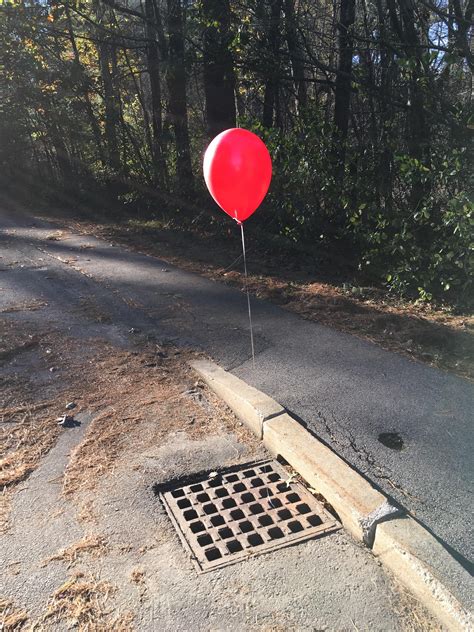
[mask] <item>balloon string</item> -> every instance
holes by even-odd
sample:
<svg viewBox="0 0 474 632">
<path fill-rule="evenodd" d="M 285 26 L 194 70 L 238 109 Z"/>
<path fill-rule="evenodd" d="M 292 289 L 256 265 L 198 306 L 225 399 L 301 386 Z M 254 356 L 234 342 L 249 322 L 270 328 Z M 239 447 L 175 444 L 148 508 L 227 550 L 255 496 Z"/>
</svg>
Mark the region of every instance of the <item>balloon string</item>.
<svg viewBox="0 0 474 632">
<path fill-rule="evenodd" d="M 245 280 L 245 286 L 247 297 L 248 310 L 250 329 L 251 346 L 253 367 L 255 370 L 255 359 L 254 342 L 252 320 L 251 312 L 250 297 L 248 283 L 247 267 L 246 258 L 246 252 L 244 234 L 244 230 L 243 223 L 239 222 L 241 230 L 242 243 L 243 255 L 244 268 Z"/>
</svg>

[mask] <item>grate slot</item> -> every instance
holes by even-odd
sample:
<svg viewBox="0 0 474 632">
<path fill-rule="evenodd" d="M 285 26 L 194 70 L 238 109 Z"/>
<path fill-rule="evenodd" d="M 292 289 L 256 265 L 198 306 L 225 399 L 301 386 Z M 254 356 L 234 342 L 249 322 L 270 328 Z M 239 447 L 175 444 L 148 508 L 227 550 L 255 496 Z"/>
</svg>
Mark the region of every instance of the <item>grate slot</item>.
<svg viewBox="0 0 474 632">
<path fill-rule="evenodd" d="M 222 525 L 225 524 L 225 520 L 223 516 L 219 515 L 215 515 L 217 516 L 213 516 L 210 521 L 214 527 L 217 527 Z"/>
<path fill-rule="evenodd" d="M 236 521 L 245 518 L 245 515 L 241 509 L 236 509 L 230 512 L 230 513 L 232 520 Z"/>
<path fill-rule="evenodd" d="M 269 551 L 336 530 L 341 527 L 315 497 L 298 482 L 287 483 L 288 473 L 275 461 L 267 461 L 227 469 L 211 478 L 203 475 L 184 485 L 170 483 L 160 495 L 167 511 L 184 545 L 191 553 L 198 570 L 202 572 L 228 565 L 251 556 Z"/>
<path fill-rule="evenodd" d="M 197 540 L 200 546 L 203 547 L 210 545 L 213 541 L 210 535 L 209 534 L 205 534 L 200 536 L 199 537 L 198 535 Z"/>
<path fill-rule="evenodd" d="M 304 528 L 302 524 L 298 521 L 295 520 L 295 521 L 288 523 L 288 527 L 291 532 L 294 533 L 300 532 L 304 530 Z"/>
</svg>

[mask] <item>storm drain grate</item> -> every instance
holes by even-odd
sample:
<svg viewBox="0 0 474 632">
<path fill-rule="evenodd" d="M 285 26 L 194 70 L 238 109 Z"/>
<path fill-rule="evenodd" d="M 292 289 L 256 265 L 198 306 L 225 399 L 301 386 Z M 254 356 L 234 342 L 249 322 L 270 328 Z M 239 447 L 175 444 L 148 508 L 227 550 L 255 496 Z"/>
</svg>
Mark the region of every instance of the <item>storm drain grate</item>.
<svg viewBox="0 0 474 632">
<path fill-rule="evenodd" d="M 159 494 L 185 548 L 189 551 L 199 571 L 203 572 L 234 563 L 250 556 L 281 548 L 340 528 L 338 522 L 326 511 L 321 503 L 301 484 L 290 480 L 284 468 L 276 461 L 264 461 L 201 476 L 186 484 L 178 483 Z"/>
</svg>

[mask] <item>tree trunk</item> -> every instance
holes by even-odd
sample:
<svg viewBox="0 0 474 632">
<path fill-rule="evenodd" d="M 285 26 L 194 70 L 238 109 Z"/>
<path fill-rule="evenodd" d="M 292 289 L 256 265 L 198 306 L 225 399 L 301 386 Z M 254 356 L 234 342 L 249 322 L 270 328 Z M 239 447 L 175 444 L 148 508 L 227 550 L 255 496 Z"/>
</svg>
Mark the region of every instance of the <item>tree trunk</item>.
<svg viewBox="0 0 474 632">
<path fill-rule="evenodd" d="M 152 143 L 152 154 L 156 184 L 162 185 L 166 179 L 166 166 L 163 153 L 162 140 L 163 131 L 162 126 L 162 97 L 160 73 L 160 69 L 159 48 L 157 39 L 158 35 L 156 25 L 159 19 L 158 9 L 155 0 L 145 0 L 146 25 L 147 47 L 146 51 L 147 57 L 147 67 L 149 76 L 151 97 Z"/>
<path fill-rule="evenodd" d="M 103 148 L 99 125 L 94 113 L 91 101 L 89 95 L 89 79 L 86 74 L 80 59 L 79 51 L 77 45 L 71 18 L 69 6 L 66 2 L 64 6 L 66 14 L 68 32 L 74 56 L 74 60 L 80 77 L 80 88 L 82 92 L 86 108 L 87 115 L 97 149 L 100 161 L 105 166 L 106 160 Z"/>
<path fill-rule="evenodd" d="M 403 42 L 406 46 L 406 55 L 412 64 L 410 73 L 409 90 L 410 96 L 408 112 L 408 134 L 407 143 L 410 156 L 423 164 L 429 161 L 429 130 L 426 116 L 425 99 L 423 84 L 423 78 L 425 74 L 422 57 L 423 53 L 415 23 L 415 9 L 413 0 L 398 0 L 400 11 L 400 21 L 404 38 Z M 427 191 L 420 172 L 414 179 L 412 186 L 411 204 L 413 212 L 419 208 Z"/>
<path fill-rule="evenodd" d="M 281 126 L 281 118 L 279 104 L 280 45 L 281 0 L 269 0 L 270 10 L 269 22 L 267 29 L 267 41 L 269 64 L 265 70 L 267 77 L 265 82 L 262 124 L 268 128 L 272 127 L 274 123 L 274 113 L 276 113 L 276 121 L 277 126 Z"/>
<path fill-rule="evenodd" d="M 232 55 L 230 49 L 230 45 L 232 38 L 230 5 L 228 0 L 202 0 L 202 13 L 205 26 L 203 59 L 204 65 L 204 83 L 206 119 L 208 136 L 212 138 L 223 130 L 236 126 L 235 85 L 235 78 Z"/>
<path fill-rule="evenodd" d="M 333 149 L 335 160 L 335 173 L 336 185 L 339 189 L 343 182 L 346 150 L 346 144 L 350 115 L 353 47 L 353 39 L 351 31 L 355 18 L 355 0 L 340 0 L 340 15 L 338 24 L 339 36 L 339 58 L 335 84 L 335 102 L 334 119 L 335 131 Z"/>
<path fill-rule="evenodd" d="M 113 55 L 112 44 L 104 40 L 106 36 L 102 30 L 98 30 L 98 35 L 96 44 L 98 53 L 100 71 L 102 82 L 105 113 L 104 128 L 105 126 L 105 135 L 109 164 L 113 171 L 117 173 L 121 171 L 121 165 L 117 134 L 117 129 L 120 122 L 120 113 L 118 105 L 118 98 L 115 92 L 112 71 Z M 100 0 L 94 0 L 94 5 L 97 21 L 99 25 L 103 25 L 105 14 L 107 8 L 103 6 Z"/>
<path fill-rule="evenodd" d="M 452 9 L 456 23 L 455 37 L 457 46 L 459 53 L 466 61 L 471 72 L 474 73 L 474 60 L 473 47 L 474 39 L 472 36 L 472 25 L 474 14 L 474 0 L 465 1 L 465 12 L 463 13 L 461 0 L 452 0 Z"/>
<path fill-rule="evenodd" d="M 393 152 L 390 145 L 391 138 L 390 125 L 393 115 L 392 92 L 392 79 L 394 59 L 394 53 L 387 45 L 388 35 L 386 27 L 387 18 L 387 14 L 382 4 L 382 0 L 377 0 L 378 27 L 380 32 L 380 87 L 379 106 L 380 110 L 379 119 L 380 136 L 381 136 L 379 156 L 380 154 L 380 165 L 378 186 L 381 197 L 384 202 L 385 208 L 390 212 L 392 203 L 392 180 Z"/>
<path fill-rule="evenodd" d="M 293 77 L 297 98 L 297 112 L 298 116 L 305 109 L 307 101 L 307 90 L 305 78 L 304 63 L 304 54 L 298 38 L 297 22 L 295 12 L 294 0 L 285 0 L 286 37 L 291 64 Z"/>
<path fill-rule="evenodd" d="M 66 186 L 70 189 L 76 189 L 77 180 L 73 171 L 71 161 L 64 139 L 65 136 L 54 119 L 48 122 L 50 139 L 54 149 L 59 178 L 62 184 Z"/>
<path fill-rule="evenodd" d="M 190 146 L 188 126 L 187 103 L 183 32 L 183 22 L 181 0 L 167 0 L 168 17 L 168 54 L 166 78 L 168 93 L 169 117 L 174 131 L 176 147 L 176 171 L 178 182 L 183 189 L 189 192 L 193 187 L 193 177 L 191 163 Z"/>
</svg>

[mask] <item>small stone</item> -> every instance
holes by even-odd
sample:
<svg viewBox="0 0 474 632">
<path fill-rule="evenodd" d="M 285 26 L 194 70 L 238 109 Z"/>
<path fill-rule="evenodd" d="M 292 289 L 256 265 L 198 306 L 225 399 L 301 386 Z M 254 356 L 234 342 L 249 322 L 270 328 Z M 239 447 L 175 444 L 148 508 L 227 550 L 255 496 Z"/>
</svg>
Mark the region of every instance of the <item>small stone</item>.
<svg viewBox="0 0 474 632">
<path fill-rule="evenodd" d="M 75 402 L 70 402 L 65 405 L 66 410 L 71 410 L 73 409 L 77 406 Z"/>
<path fill-rule="evenodd" d="M 214 471 L 209 474 L 209 478 L 214 478 L 218 476 L 218 472 Z"/>
<path fill-rule="evenodd" d="M 58 425 L 59 425 L 63 427 L 73 427 L 76 425 L 78 425 L 73 416 L 65 415 L 64 415 L 57 419 Z"/>
<path fill-rule="evenodd" d="M 49 370 L 51 373 L 55 372 L 57 370 L 56 367 L 50 367 Z"/>
</svg>

